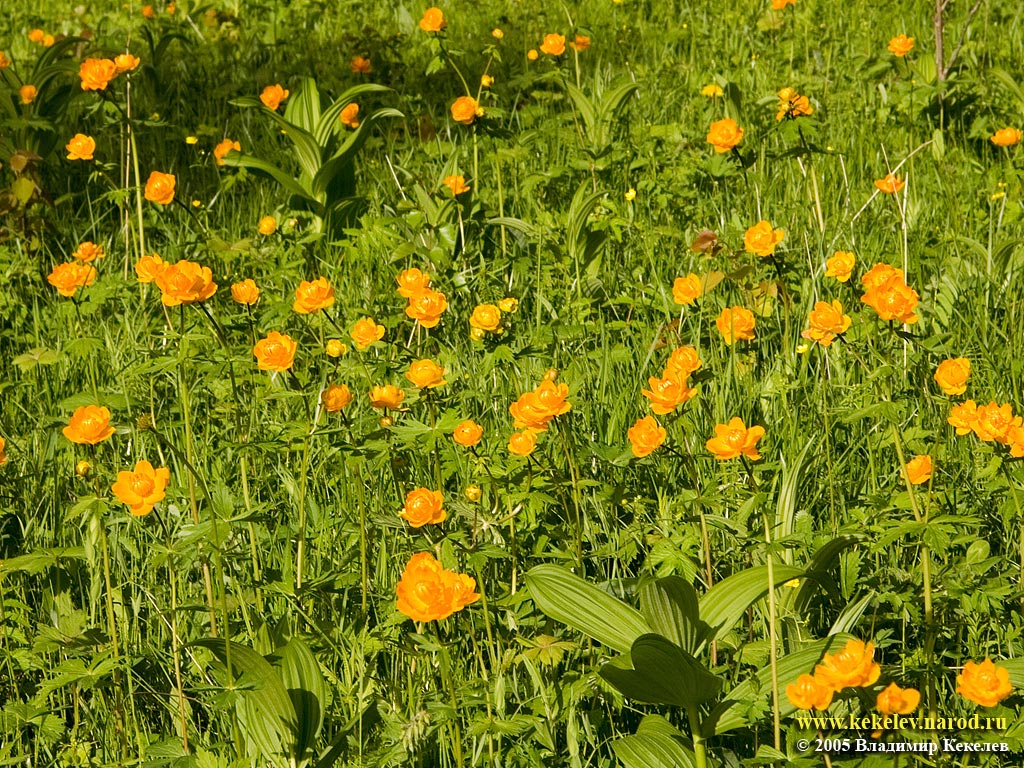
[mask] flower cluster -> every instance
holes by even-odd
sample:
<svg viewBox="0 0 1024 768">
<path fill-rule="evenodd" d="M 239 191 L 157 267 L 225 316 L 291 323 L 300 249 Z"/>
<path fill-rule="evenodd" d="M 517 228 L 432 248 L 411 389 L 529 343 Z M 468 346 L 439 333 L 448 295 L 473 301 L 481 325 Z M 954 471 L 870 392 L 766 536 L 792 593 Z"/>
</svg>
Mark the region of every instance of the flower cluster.
<svg viewBox="0 0 1024 768">
<path fill-rule="evenodd" d="M 1012 458 L 1024 457 L 1024 419 L 1018 415 L 1014 415 L 1013 406 L 1007 403 L 999 404 L 993 401 L 986 405 L 978 406 L 974 400 L 969 400 L 952 408 L 947 422 L 954 427 L 957 435 L 965 435 L 972 432 L 982 441 L 995 443 L 1007 447 Z"/>
<path fill-rule="evenodd" d="M 468 575 L 447 570 L 427 551 L 412 556 L 408 562 L 396 589 L 398 611 L 417 622 L 441 621 L 481 598 L 475 591 L 477 581 Z"/>
<path fill-rule="evenodd" d="M 865 687 L 873 685 L 879 678 L 881 670 L 879 664 L 873 661 L 874 643 L 851 639 L 841 651 L 834 655 L 826 654 L 821 663 L 816 666 L 813 675 L 805 674 L 800 676 L 795 683 L 786 687 L 786 694 L 791 704 L 801 709 L 809 709 L 826 710 L 830 705 L 834 694 L 851 687 Z"/>
<path fill-rule="evenodd" d="M 408 299 L 408 304 L 405 312 L 407 316 L 415 320 L 422 326 L 426 328 L 433 328 L 439 324 L 442 315 L 448 307 L 447 299 L 444 294 L 431 288 L 431 276 L 415 268 L 411 268 L 400 273 L 397 278 L 399 295 Z"/>
<path fill-rule="evenodd" d="M 881 319 L 909 324 L 917 323 L 918 317 L 914 312 L 919 298 L 918 292 L 907 285 L 901 271 L 887 264 L 879 263 L 861 277 L 866 292 L 861 297 L 863 302 L 875 310 Z"/>
</svg>

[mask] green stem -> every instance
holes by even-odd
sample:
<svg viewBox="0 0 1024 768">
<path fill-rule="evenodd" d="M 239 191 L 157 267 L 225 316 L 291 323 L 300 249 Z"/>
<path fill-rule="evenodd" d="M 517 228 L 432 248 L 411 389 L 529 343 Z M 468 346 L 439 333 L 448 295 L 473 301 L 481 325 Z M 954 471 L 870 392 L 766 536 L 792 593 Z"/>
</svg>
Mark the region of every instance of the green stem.
<svg viewBox="0 0 1024 768">
<path fill-rule="evenodd" d="M 692 704 L 687 707 L 687 711 L 693 742 L 696 768 L 707 768 L 707 754 L 705 740 L 701 727 L 699 710 L 697 704 Z"/>
</svg>

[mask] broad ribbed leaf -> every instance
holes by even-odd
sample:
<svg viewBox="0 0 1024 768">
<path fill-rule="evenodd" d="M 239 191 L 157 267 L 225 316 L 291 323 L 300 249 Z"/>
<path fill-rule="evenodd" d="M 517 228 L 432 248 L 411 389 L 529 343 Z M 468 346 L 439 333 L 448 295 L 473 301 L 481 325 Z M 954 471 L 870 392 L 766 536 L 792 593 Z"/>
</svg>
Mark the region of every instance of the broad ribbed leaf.
<svg viewBox="0 0 1024 768">
<path fill-rule="evenodd" d="M 678 576 L 668 576 L 646 584 L 640 591 L 640 610 L 655 632 L 665 637 L 691 654 L 696 652 L 705 635 L 710 629 L 699 617 L 699 603 L 697 593 L 691 584 Z"/>
<path fill-rule="evenodd" d="M 696 763 L 689 740 L 660 715 L 648 715 L 641 722 L 635 735 L 625 737 L 612 742 L 612 749 L 625 768 L 695 768 Z"/>
<path fill-rule="evenodd" d="M 298 90 L 287 102 L 285 108 L 284 119 L 302 130 L 312 139 L 312 135 L 321 119 L 321 105 L 319 91 L 315 80 L 310 77 L 304 77 Z"/>
<path fill-rule="evenodd" d="M 711 627 L 711 633 L 707 640 L 713 640 L 722 636 L 732 630 L 737 624 L 748 607 L 768 593 L 768 570 L 767 565 L 748 569 L 733 575 L 716 584 L 702 596 L 699 602 L 701 619 Z M 802 569 L 777 563 L 774 567 L 774 581 L 776 587 L 803 574 Z"/>
<path fill-rule="evenodd" d="M 652 629 L 640 613 L 628 605 L 561 567 L 546 564 L 534 567 L 527 573 L 526 579 L 530 594 L 538 608 L 546 615 L 583 633 L 614 650 L 624 653 L 628 652 L 636 639 L 645 634 L 651 633 Z"/>
<path fill-rule="evenodd" d="M 225 165 L 250 169 L 269 176 L 280 184 L 287 191 L 291 194 L 306 200 L 313 204 L 318 204 L 309 191 L 303 188 L 296 180 L 280 169 L 273 165 L 256 157 L 235 151 L 230 151 L 223 159 Z"/>
<path fill-rule="evenodd" d="M 300 762 L 315 746 L 323 721 L 329 695 L 326 683 L 316 658 L 305 642 L 299 638 L 293 638 L 278 652 L 280 673 L 297 714 L 297 722 L 295 754 Z"/>
<path fill-rule="evenodd" d="M 396 117 L 403 117 L 402 113 L 392 108 L 385 108 L 376 111 L 362 120 L 358 128 L 352 131 L 334 154 L 317 172 L 313 178 L 311 186 L 314 194 L 321 198 L 327 190 L 334 178 L 342 171 L 353 164 L 357 153 L 369 136 L 374 125 L 383 118 Z M 341 194 L 347 196 L 355 193 L 353 189 Z"/>
<path fill-rule="evenodd" d="M 695 658 L 667 639 L 657 634 L 647 634 L 637 639 L 631 647 L 630 654 L 633 669 L 624 669 L 616 664 L 607 664 L 600 670 L 600 674 L 627 697 L 643 703 L 668 704 L 684 707 L 704 702 L 716 696 L 723 682 L 710 672 Z"/>
</svg>

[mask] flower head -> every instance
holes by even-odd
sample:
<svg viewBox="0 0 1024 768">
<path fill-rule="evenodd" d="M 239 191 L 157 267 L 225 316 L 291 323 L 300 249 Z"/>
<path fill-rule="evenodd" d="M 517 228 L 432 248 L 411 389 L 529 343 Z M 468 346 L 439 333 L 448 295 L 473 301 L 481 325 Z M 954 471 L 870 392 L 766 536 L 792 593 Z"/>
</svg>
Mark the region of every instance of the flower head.
<svg viewBox="0 0 1024 768">
<path fill-rule="evenodd" d="M 241 149 L 240 142 L 226 138 L 217 144 L 213 151 L 213 154 L 216 160 L 216 164 L 224 167 L 225 163 L 223 159 L 227 154 L 233 150 L 240 153 Z"/>
<path fill-rule="evenodd" d="M 54 286 L 62 296 L 69 297 L 73 296 L 79 288 L 85 287 L 93 284 L 97 275 L 96 269 L 90 265 L 76 261 L 57 265 L 47 277 L 48 283 Z"/>
<path fill-rule="evenodd" d="M 398 611 L 415 621 L 424 622 L 443 620 L 479 599 L 480 595 L 474 592 L 477 583 L 471 576 L 446 570 L 428 551 L 411 556 L 396 589 Z"/>
<path fill-rule="evenodd" d="M 296 296 L 293 306 L 293 311 L 302 314 L 310 314 L 334 305 L 335 295 L 333 288 L 327 279 L 321 276 L 312 281 L 302 281 L 296 290 Z"/>
<path fill-rule="evenodd" d="M 431 277 L 417 268 L 411 268 L 403 271 L 396 278 L 398 285 L 397 291 L 399 295 L 405 298 L 410 298 L 426 290 L 430 285 Z"/>
<path fill-rule="evenodd" d="M 836 692 L 848 687 L 866 687 L 874 684 L 880 675 L 880 665 L 873 661 L 874 643 L 850 639 L 842 650 L 834 655 L 826 654 L 815 670 L 815 677 L 827 684 Z"/>
<path fill-rule="evenodd" d="M 887 48 L 895 57 L 903 57 L 912 50 L 914 46 L 915 38 L 906 36 L 905 34 L 901 33 L 889 41 Z"/>
<path fill-rule="evenodd" d="M 441 31 L 447 25 L 443 13 L 441 9 L 436 7 L 432 7 L 427 9 L 419 23 L 420 30 L 430 33 L 436 33 Z"/>
<path fill-rule="evenodd" d="M 414 528 L 419 528 L 429 524 L 438 524 L 446 520 L 446 513 L 443 507 L 443 496 L 441 491 L 436 491 L 421 487 L 413 490 L 407 494 L 404 506 L 399 516 L 406 520 Z"/>
<path fill-rule="evenodd" d="M 511 454 L 523 457 L 528 456 L 535 450 L 537 442 L 536 433 L 528 429 L 524 431 L 516 432 L 511 435 L 507 446 L 508 450 Z"/>
<path fill-rule="evenodd" d="M 325 349 L 328 356 L 334 358 L 340 357 L 348 352 L 348 347 L 338 339 L 331 339 L 326 342 Z"/>
<path fill-rule="evenodd" d="M 111 437 L 116 432 L 110 424 L 110 412 L 108 408 L 94 405 L 87 405 L 76 409 L 70 419 L 68 426 L 64 427 L 62 431 L 65 437 L 76 444 L 89 445 L 95 445 Z"/>
<path fill-rule="evenodd" d="M 934 379 L 945 394 L 950 395 L 956 395 L 963 394 L 966 390 L 968 381 L 971 371 L 971 365 L 969 360 L 961 357 L 943 360 L 936 369 Z"/>
<path fill-rule="evenodd" d="M 87 135 L 79 133 L 70 139 L 65 148 L 68 152 L 67 159 L 72 160 L 93 160 L 94 153 L 96 148 L 96 143 L 94 139 Z"/>
<path fill-rule="evenodd" d="M 765 257 L 772 255 L 776 247 L 785 238 L 785 232 L 780 229 L 773 229 L 771 223 L 766 220 L 762 220 L 746 230 L 744 237 L 744 245 L 746 252 Z"/>
<path fill-rule="evenodd" d="M 134 268 L 140 283 L 147 283 L 154 282 L 163 270 L 168 266 L 158 254 L 145 254 L 134 264 Z"/>
<path fill-rule="evenodd" d="M 450 109 L 452 117 L 455 121 L 467 125 L 472 124 L 476 117 L 482 115 L 482 110 L 476 100 L 468 96 L 461 96 L 454 101 Z"/>
<path fill-rule="evenodd" d="M 695 348 L 688 346 L 682 346 L 673 350 L 666 365 L 664 372 L 664 377 L 673 378 L 684 380 L 701 367 L 702 363 Z"/>
<path fill-rule="evenodd" d="M 165 499 L 165 490 L 170 477 L 170 470 L 166 468 L 155 469 L 149 461 L 138 461 L 133 471 L 121 471 L 111 489 L 118 500 L 127 505 L 132 515 L 141 516 L 149 514 L 157 503 Z"/>
<path fill-rule="evenodd" d="M 719 460 L 727 460 L 743 456 L 755 461 L 761 459 L 755 446 L 765 433 L 764 428 L 760 426 L 746 427 L 741 418 L 733 417 L 728 424 L 716 424 L 715 429 L 715 437 L 706 441 L 706 448 Z"/>
<path fill-rule="evenodd" d="M 802 337 L 818 343 L 826 347 L 830 346 L 836 337 L 846 332 L 851 324 L 851 319 L 848 315 L 844 315 L 842 305 L 838 300 L 834 300 L 830 303 L 820 301 L 816 303 L 814 308 L 808 315 L 808 329 L 802 332 Z"/>
<path fill-rule="evenodd" d="M 920 485 L 929 481 L 933 472 L 933 463 L 930 455 L 917 455 L 905 465 L 904 469 L 907 480 L 914 485 Z"/>
<path fill-rule="evenodd" d="M 514 423 L 517 428 L 535 431 L 546 431 L 552 419 L 569 411 L 573 405 L 567 401 L 568 385 L 564 383 L 557 384 L 550 380 L 543 380 L 536 389 L 520 396 L 517 401 L 510 406 L 509 410 L 514 419 Z"/>
<path fill-rule="evenodd" d="M 260 370 L 266 370 L 274 372 L 282 372 L 292 367 L 298 344 L 290 337 L 273 330 L 267 336 L 256 343 L 253 350 Z"/>
<path fill-rule="evenodd" d="M 1010 127 L 1006 127 L 998 130 L 990 137 L 990 141 L 995 145 L 1001 147 L 1007 147 L 1016 145 L 1022 140 L 1022 132 L 1018 129 Z"/>
<path fill-rule="evenodd" d="M 1007 669 L 996 665 L 988 658 L 979 664 L 971 660 L 964 665 L 962 673 L 956 677 L 956 691 L 965 698 L 984 707 L 993 707 L 1012 693 L 1013 687 L 1009 679 L 1009 673 Z"/>
<path fill-rule="evenodd" d="M 373 70 L 371 61 L 367 58 L 357 54 L 350 62 L 350 68 L 353 73 L 358 74 L 370 74 Z"/>
<path fill-rule="evenodd" d="M 83 241 L 71 255 L 79 261 L 85 263 L 91 262 L 97 259 L 105 257 L 106 254 L 102 245 L 98 245 L 90 241 Z"/>
<path fill-rule="evenodd" d="M 145 199 L 164 205 L 168 205 L 173 202 L 175 193 L 176 179 L 175 175 L 154 171 L 150 175 L 145 186 Z"/>
<path fill-rule="evenodd" d="M 952 407 L 947 422 L 954 427 L 957 435 L 965 435 L 973 431 L 977 418 L 978 407 L 974 400 L 968 400 L 963 403 Z"/>
<path fill-rule="evenodd" d="M 231 285 L 231 294 L 232 298 L 236 303 L 249 306 L 255 305 L 258 301 L 260 296 L 260 291 L 253 279 L 248 278 L 240 282 Z"/>
<path fill-rule="evenodd" d="M 421 359 L 411 363 L 405 377 L 415 386 L 421 389 L 438 387 L 447 383 L 444 378 L 445 369 L 432 360 L 428 359 Z"/>
<path fill-rule="evenodd" d="M 755 336 L 755 319 L 752 311 L 743 307 L 735 306 L 731 308 L 725 308 L 716 320 L 716 327 L 722 335 L 726 344 L 731 346 L 736 340 L 753 340 Z"/>
<path fill-rule="evenodd" d="M 384 337 L 386 330 L 383 325 L 378 325 L 371 317 L 365 317 L 355 323 L 351 332 L 351 337 L 358 349 L 364 350 Z"/>
<path fill-rule="evenodd" d="M 730 151 L 742 141 L 745 131 L 730 117 L 711 123 L 707 136 L 707 142 L 713 146 L 716 153 L 725 153 Z"/>
<path fill-rule="evenodd" d="M 488 332 L 497 332 L 501 327 L 501 312 L 499 307 L 493 304 L 482 304 L 475 307 L 469 321 L 472 328 Z"/>
<path fill-rule="evenodd" d="M 779 100 L 777 108 L 776 120 L 780 121 L 784 119 L 795 119 L 804 116 L 810 116 L 814 112 L 807 96 L 798 94 L 793 88 L 787 87 L 780 90 L 778 93 Z"/>
<path fill-rule="evenodd" d="M 404 399 L 405 395 L 404 391 L 393 385 L 376 385 L 372 387 L 369 397 L 371 406 L 380 409 L 388 409 L 395 410 L 399 408 Z"/>
<path fill-rule="evenodd" d="M 202 266 L 195 262 L 181 260 L 173 265 L 169 264 L 157 275 L 155 281 L 162 293 L 162 303 L 166 306 L 175 306 L 204 301 L 210 298 L 217 290 L 217 284 L 213 282 L 211 268 Z"/>
<path fill-rule="evenodd" d="M 897 175 L 890 172 L 883 178 L 874 181 L 875 187 L 884 194 L 895 194 L 904 188 L 905 182 Z"/>
<path fill-rule="evenodd" d="M 542 45 L 540 47 L 541 52 L 553 56 L 561 56 L 565 50 L 565 36 L 555 33 L 550 33 L 545 35 Z"/>
<path fill-rule="evenodd" d="M 278 225 L 275 217 L 271 216 L 264 216 L 259 221 L 257 225 L 257 229 L 260 234 L 265 236 L 269 236 L 275 233 Z"/>
<path fill-rule="evenodd" d="M 442 184 L 448 187 L 454 197 L 469 191 L 471 188 L 467 185 L 464 177 L 460 175 L 449 175 L 443 179 Z"/>
<path fill-rule="evenodd" d="M 700 277 L 693 272 L 684 277 L 679 277 L 674 280 L 672 290 L 675 303 L 681 305 L 691 305 L 702 295 L 703 289 L 703 285 Z"/>
<path fill-rule="evenodd" d="M 79 73 L 82 90 L 104 90 L 112 79 L 116 77 L 118 73 L 115 61 L 108 59 L 87 58 L 81 63 Z"/>
<path fill-rule="evenodd" d="M 1014 416 L 1012 405 L 1008 404 L 999 405 L 993 401 L 988 404 L 977 408 L 972 425 L 973 430 L 979 439 L 988 442 L 997 442 L 1006 446 L 1011 440 L 1011 435 L 1014 429 L 1022 425 L 1022 416 Z"/>
<path fill-rule="evenodd" d="M 853 269 L 856 263 L 856 257 L 852 252 L 836 251 L 833 256 L 827 259 L 825 276 L 830 277 L 834 277 L 838 281 L 844 283 L 849 281 L 851 277 Z"/>
<path fill-rule="evenodd" d="M 803 674 L 798 677 L 796 682 L 787 686 L 785 692 L 790 703 L 797 708 L 806 710 L 815 709 L 822 711 L 826 710 L 831 704 L 834 692 L 830 685 L 824 683 L 815 676 L 808 674 Z"/>
<path fill-rule="evenodd" d="M 345 126 L 351 129 L 356 129 L 360 126 L 359 114 L 360 108 L 358 103 L 353 102 L 346 105 L 342 110 L 339 117 L 340 122 Z"/>
<path fill-rule="evenodd" d="M 905 715 L 912 713 L 919 706 L 921 697 L 920 692 L 912 688 L 905 689 L 901 688 L 895 683 L 890 683 L 878 696 L 876 700 L 876 709 L 884 715 L 900 714 Z"/>
<path fill-rule="evenodd" d="M 718 98 L 724 96 L 724 91 L 721 86 L 716 83 L 711 83 L 702 87 L 700 94 L 708 98 Z"/>
<path fill-rule="evenodd" d="M 448 303 L 444 294 L 429 288 L 410 298 L 405 312 L 407 316 L 417 321 L 425 328 L 433 328 L 439 323 L 441 316 L 448 307 Z"/>
<path fill-rule="evenodd" d="M 129 72 L 134 70 L 140 65 L 140 59 L 129 53 L 124 53 L 116 56 L 113 61 L 118 74 Z"/>
<path fill-rule="evenodd" d="M 867 289 L 861 300 L 875 310 L 882 320 L 894 320 L 908 324 L 916 323 L 919 317 L 913 312 L 918 303 L 919 294 L 905 283 L 902 272 L 886 265 L 880 263 L 863 276 L 862 281 Z"/>
<path fill-rule="evenodd" d="M 323 392 L 321 396 L 321 401 L 325 409 L 329 412 L 333 413 L 341 411 L 353 401 L 353 396 L 348 386 L 344 384 L 330 384 Z"/>
<path fill-rule="evenodd" d="M 627 433 L 634 456 L 642 458 L 650 454 L 663 444 L 668 433 L 652 416 L 648 415 L 637 420 Z"/>
<path fill-rule="evenodd" d="M 591 46 L 591 40 L 589 36 L 578 34 L 576 34 L 573 41 L 568 44 L 576 51 L 581 52 L 588 50 Z"/>
<path fill-rule="evenodd" d="M 31 104 L 35 99 L 38 93 L 38 90 L 35 85 L 29 84 L 24 84 L 19 89 L 19 95 L 21 104 L 26 105 Z"/>
<path fill-rule="evenodd" d="M 663 378 L 649 377 L 650 390 L 642 390 L 642 394 L 650 400 L 651 410 L 660 415 L 672 413 L 678 407 L 696 395 L 696 390 L 688 387 L 685 379 L 676 379 L 669 377 Z"/>
<path fill-rule="evenodd" d="M 452 434 L 453 440 L 459 445 L 465 447 L 472 447 L 478 444 L 482 437 L 483 433 L 483 428 L 478 424 L 471 420 L 466 420 L 457 425 Z"/>
<path fill-rule="evenodd" d="M 287 99 L 290 93 L 289 90 L 285 89 L 279 84 L 265 86 L 260 95 L 260 101 L 269 109 L 276 111 L 282 102 Z"/>
</svg>

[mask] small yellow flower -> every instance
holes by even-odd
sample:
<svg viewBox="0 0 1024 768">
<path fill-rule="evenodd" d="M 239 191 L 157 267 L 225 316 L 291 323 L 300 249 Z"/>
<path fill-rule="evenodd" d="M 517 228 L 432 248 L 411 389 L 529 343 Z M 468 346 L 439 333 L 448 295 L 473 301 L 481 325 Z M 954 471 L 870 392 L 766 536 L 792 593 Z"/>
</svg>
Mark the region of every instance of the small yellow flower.
<svg viewBox="0 0 1024 768">
<path fill-rule="evenodd" d="M 527 57 L 529 61 L 536 61 L 539 57 L 538 51 L 534 49 L 530 49 L 527 53 Z"/>
<path fill-rule="evenodd" d="M 198 137 L 191 135 L 186 137 L 185 142 L 189 145 L 194 145 L 198 143 Z"/>
<path fill-rule="evenodd" d="M 491 33 L 492 37 L 497 40 L 503 39 L 504 35 L 503 31 L 499 28 L 494 28 Z"/>
<path fill-rule="evenodd" d="M 636 192 L 635 188 L 631 187 L 625 192 L 624 197 L 626 201 L 633 201 L 636 197 Z"/>
<path fill-rule="evenodd" d="M 497 302 L 497 305 L 501 312 L 510 314 L 516 312 L 519 306 L 519 302 L 516 298 L 508 297 L 502 299 Z"/>
<path fill-rule="evenodd" d="M 489 88 L 494 82 L 494 78 L 486 73 L 481 76 L 481 88 Z"/>
<path fill-rule="evenodd" d="M 326 345 L 326 352 L 329 357 L 338 358 L 348 353 L 348 346 L 338 339 L 330 339 Z"/>
<path fill-rule="evenodd" d="M 701 95 L 710 98 L 717 98 L 723 96 L 724 92 L 722 88 L 716 83 L 711 83 L 704 86 L 701 90 Z"/>
</svg>

